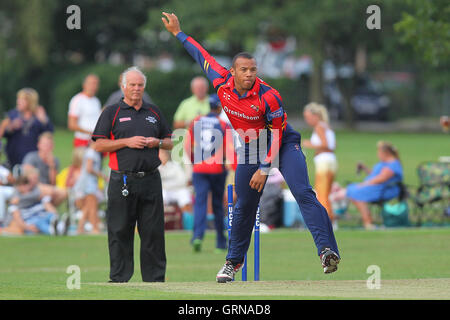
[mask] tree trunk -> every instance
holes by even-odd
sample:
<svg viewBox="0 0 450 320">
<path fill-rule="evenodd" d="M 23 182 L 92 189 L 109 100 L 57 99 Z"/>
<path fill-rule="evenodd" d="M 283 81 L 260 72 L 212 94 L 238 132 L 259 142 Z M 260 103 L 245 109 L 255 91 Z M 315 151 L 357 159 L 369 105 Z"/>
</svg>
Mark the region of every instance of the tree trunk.
<svg viewBox="0 0 450 320">
<path fill-rule="evenodd" d="M 341 91 L 343 98 L 343 105 L 345 112 L 344 118 L 347 128 L 354 128 L 355 124 L 355 114 L 353 108 L 351 104 L 351 100 L 356 88 L 356 84 L 358 77 L 363 76 L 366 71 L 367 67 L 367 52 L 366 48 L 364 44 L 360 44 L 356 46 L 356 50 L 354 53 L 354 62 L 353 60 L 354 71 L 353 75 L 349 78 L 345 79 L 338 77 L 337 81 L 340 92 Z"/>
<path fill-rule="evenodd" d="M 324 58 L 323 54 L 323 50 L 321 50 L 321 46 L 318 46 L 313 52 L 313 71 L 311 77 L 311 81 L 309 89 L 309 93 L 310 101 L 313 101 L 317 103 L 323 103 L 324 99 L 323 98 L 323 62 Z"/>
<path fill-rule="evenodd" d="M 350 78 L 342 78 L 338 76 L 337 79 L 338 88 L 342 95 L 342 100 L 344 112 L 344 119 L 345 123 L 348 128 L 353 128 L 355 124 L 355 117 L 353 109 L 351 105 L 351 101 L 352 95 L 354 91 L 355 85 L 355 75 Z"/>
<path fill-rule="evenodd" d="M 363 43 L 363 45 L 359 44 L 361 45 L 357 45 L 355 57 L 355 70 L 357 74 L 362 74 L 366 72 L 367 64 L 367 52 L 366 47 Z"/>
</svg>

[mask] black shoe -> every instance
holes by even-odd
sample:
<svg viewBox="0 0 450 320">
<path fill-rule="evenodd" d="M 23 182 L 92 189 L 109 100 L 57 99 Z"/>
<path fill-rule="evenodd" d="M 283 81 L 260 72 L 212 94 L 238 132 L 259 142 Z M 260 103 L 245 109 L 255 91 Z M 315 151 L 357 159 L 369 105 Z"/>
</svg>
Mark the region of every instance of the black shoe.
<svg viewBox="0 0 450 320">
<path fill-rule="evenodd" d="M 230 261 L 226 261 L 226 262 L 223 266 L 219 271 L 216 277 L 216 281 L 219 283 L 224 283 L 229 282 L 234 280 L 235 275 L 239 270 L 242 267 L 242 263 L 234 264 Z"/>
<path fill-rule="evenodd" d="M 321 261 L 324 272 L 325 273 L 332 273 L 336 271 L 338 267 L 337 265 L 338 265 L 340 261 L 340 257 L 333 251 L 329 248 L 325 248 L 325 249 L 321 251 L 320 256 Z"/>
<path fill-rule="evenodd" d="M 70 216 L 68 215 L 64 218 L 63 223 L 64 223 L 63 228 L 62 235 L 67 236 L 70 226 Z"/>
<path fill-rule="evenodd" d="M 58 234 L 58 223 L 59 221 L 57 217 L 56 217 L 51 221 L 50 225 L 51 223 L 51 229 L 52 227 L 51 231 L 54 236 L 57 236 Z"/>
</svg>

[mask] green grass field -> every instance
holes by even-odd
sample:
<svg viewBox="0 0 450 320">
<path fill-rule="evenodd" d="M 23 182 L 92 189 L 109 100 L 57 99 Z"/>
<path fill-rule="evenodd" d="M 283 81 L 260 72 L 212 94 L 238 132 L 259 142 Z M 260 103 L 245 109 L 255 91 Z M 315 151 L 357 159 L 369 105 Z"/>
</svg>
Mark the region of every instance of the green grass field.
<svg viewBox="0 0 450 320">
<path fill-rule="evenodd" d="M 373 133 L 345 131 L 336 131 L 337 139 L 337 148 L 336 153 L 339 164 L 339 169 L 336 180 L 343 184 L 349 181 L 355 181 L 362 180 L 362 176 L 355 176 L 357 161 L 361 161 L 372 167 L 378 161 L 376 157 L 376 143 L 380 140 L 386 140 L 391 142 L 398 147 L 404 169 L 405 183 L 413 186 L 417 186 L 418 182 L 416 170 L 417 165 L 424 161 L 437 161 L 440 156 L 450 156 L 450 140 L 448 135 L 438 133 L 434 134 L 430 133 Z M 58 129 L 55 133 L 55 154 L 60 160 L 62 168 L 67 166 L 71 163 L 72 143 L 73 133 L 63 129 Z M 311 183 L 314 184 L 314 176 L 313 153 L 309 150 L 304 150 L 307 159 L 308 167 Z M 311 131 L 298 128 L 301 133 L 303 139 L 309 139 L 311 135 Z"/>
<path fill-rule="evenodd" d="M 450 299 L 450 257 L 447 253 L 450 237 L 447 228 L 375 230 L 373 232 L 342 230 L 335 232 L 340 248 L 342 260 L 337 273 L 325 275 L 322 271 L 311 236 L 308 231 L 290 230 L 281 230 L 261 235 L 261 281 L 242 283 L 238 273 L 236 282 L 225 284 L 215 284 L 215 275 L 224 260 L 224 254 L 214 253 L 214 233 L 207 233 L 203 252 L 193 253 L 189 243 L 190 236 L 188 232 L 166 232 L 167 270 L 165 283 L 142 283 L 139 268 L 139 239 L 137 235 L 135 241 L 135 274 L 128 284 L 108 284 L 109 264 L 106 236 L 80 236 L 51 238 L 46 236 L 14 237 L 0 237 L 0 299 L 221 299 Z M 69 276 L 66 272 L 68 265 L 78 265 L 81 270 L 81 289 L 68 290 L 66 283 Z M 381 288 L 369 290 L 365 284 L 370 275 L 366 272 L 369 265 L 378 265 L 381 271 Z M 253 278 L 253 251 L 249 251 L 249 279 Z"/>
<path fill-rule="evenodd" d="M 142 283 L 139 268 L 139 242 L 136 234 L 135 274 L 128 284 L 108 284 L 109 262 L 106 235 L 92 236 L 49 237 L 45 236 L 10 237 L 0 236 L 0 299 L 450 299 L 450 255 L 447 254 L 450 242 L 450 228 L 421 228 L 391 229 L 368 232 L 355 228 L 348 228 L 344 226 L 335 233 L 341 251 L 342 261 L 336 274 L 324 275 L 309 232 L 295 229 L 281 229 L 261 235 L 261 281 L 244 283 L 240 281 L 222 285 L 215 283 L 215 275 L 224 261 L 224 254 L 214 254 L 214 233 L 207 233 L 203 252 L 194 255 L 189 244 L 190 232 L 166 232 L 166 247 L 168 263 L 165 283 Z M 416 168 L 419 163 L 429 160 L 437 160 L 439 156 L 449 155 L 450 141 L 447 135 L 435 134 L 385 133 L 381 134 L 337 131 L 339 169 L 337 180 L 341 183 L 361 180 L 355 174 L 355 165 L 360 160 L 371 166 L 376 163 L 376 142 L 381 139 L 393 142 L 399 149 L 405 172 L 405 183 L 411 186 L 418 185 Z M 60 129 L 55 132 L 55 153 L 60 159 L 62 169 L 70 164 L 73 133 Z M 71 264 L 81 267 L 81 289 L 68 290 L 66 283 L 69 276 L 66 271 Z M 366 272 L 369 265 L 378 265 L 381 271 L 381 289 L 369 290 L 365 284 L 370 275 Z M 305 149 L 311 181 L 314 184 L 313 154 Z M 249 255 L 249 279 L 253 278 L 251 249 Z M 303 138 L 310 138 L 310 131 L 301 130 Z M 357 213 L 354 225 L 359 226 Z"/>
<path fill-rule="evenodd" d="M 439 133 L 386 133 L 358 132 L 346 130 L 340 130 L 336 132 L 337 138 L 337 148 L 336 153 L 339 167 L 336 179 L 342 186 L 350 182 L 363 181 L 364 175 L 356 176 L 356 164 L 360 160 L 370 167 L 379 161 L 376 156 L 376 143 L 380 140 L 391 141 L 399 150 L 404 172 L 404 182 L 407 186 L 411 194 L 414 194 L 419 182 L 416 169 L 419 164 L 425 161 L 436 161 L 442 156 L 450 156 L 450 140 L 447 134 Z M 63 129 L 58 129 L 55 134 L 55 153 L 60 159 L 62 168 L 69 165 L 71 160 L 73 133 Z M 340 225 L 346 227 L 356 227 L 360 226 L 359 214 L 354 207 L 350 205 L 346 219 Z M 305 149 L 304 152 L 307 160 L 310 182 L 314 186 L 314 171 L 313 154 L 311 150 Z M 413 206 L 413 202 L 410 198 L 411 215 L 410 216 L 412 224 L 416 224 L 417 216 Z M 301 133 L 303 139 L 309 139 L 311 135 L 310 129 L 297 128 Z M 437 217 L 430 225 L 447 225 L 449 221 L 443 221 Z M 106 157 L 104 164 L 107 166 L 108 161 Z"/>
</svg>

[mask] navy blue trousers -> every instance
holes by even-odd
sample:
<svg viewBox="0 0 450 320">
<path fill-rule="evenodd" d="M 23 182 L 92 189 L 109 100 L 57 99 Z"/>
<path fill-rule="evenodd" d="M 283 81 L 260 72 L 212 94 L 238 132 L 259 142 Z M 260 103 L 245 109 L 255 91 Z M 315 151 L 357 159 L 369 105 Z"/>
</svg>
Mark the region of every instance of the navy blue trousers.
<svg viewBox="0 0 450 320">
<path fill-rule="evenodd" d="M 288 124 L 283 137 L 278 157 L 279 165 L 279 169 L 296 200 L 299 206 L 306 225 L 311 233 L 319 255 L 321 250 L 327 246 L 339 254 L 331 223 L 326 210 L 318 201 L 309 181 L 305 157 L 301 149 L 301 135 Z M 259 164 L 238 164 L 235 176 L 235 185 L 237 196 L 237 200 L 234 208 L 233 217 L 228 253 L 226 259 L 236 263 L 242 262 L 250 244 L 253 226 L 255 221 L 257 208 L 262 192 L 258 193 L 257 190 L 250 188 L 249 183 L 253 175 L 259 169 Z"/>
<path fill-rule="evenodd" d="M 213 209 L 216 233 L 217 234 L 216 241 L 216 248 L 226 249 L 226 239 L 224 233 L 225 226 L 224 221 L 224 210 L 223 199 L 225 188 L 225 182 L 227 173 L 215 174 L 209 174 L 197 173 L 193 173 L 192 181 L 195 191 L 194 214 L 194 221 L 193 236 L 192 240 L 197 239 L 203 239 L 205 231 L 207 227 L 207 203 L 209 190 L 211 191 L 212 197 L 212 205 Z"/>
</svg>

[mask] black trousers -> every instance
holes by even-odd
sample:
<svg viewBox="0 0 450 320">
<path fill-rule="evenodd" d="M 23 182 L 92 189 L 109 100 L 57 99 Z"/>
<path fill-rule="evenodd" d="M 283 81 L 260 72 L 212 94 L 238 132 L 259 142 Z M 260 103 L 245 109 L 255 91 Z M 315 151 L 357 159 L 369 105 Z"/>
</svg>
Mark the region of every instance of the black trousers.
<svg viewBox="0 0 450 320">
<path fill-rule="evenodd" d="M 164 210 L 162 194 L 161 178 L 158 169 L 155 172 L 140 178 L 127 175 L 127 183 L 129 194 L 126 198 L 122 195 L 123 175 L 112 171 L 108 188 L 108 206 L 106 216 L 110 262 L 110 280 L 120 282 L 127 282 L 132 277 L 134 270 L 134 239 L 136 222 L 141 241 L 140 252 L 140 265 L 143 282 L 161 282 L 165 281 L 166 261 L 164 231 Z"/>
</svg>

